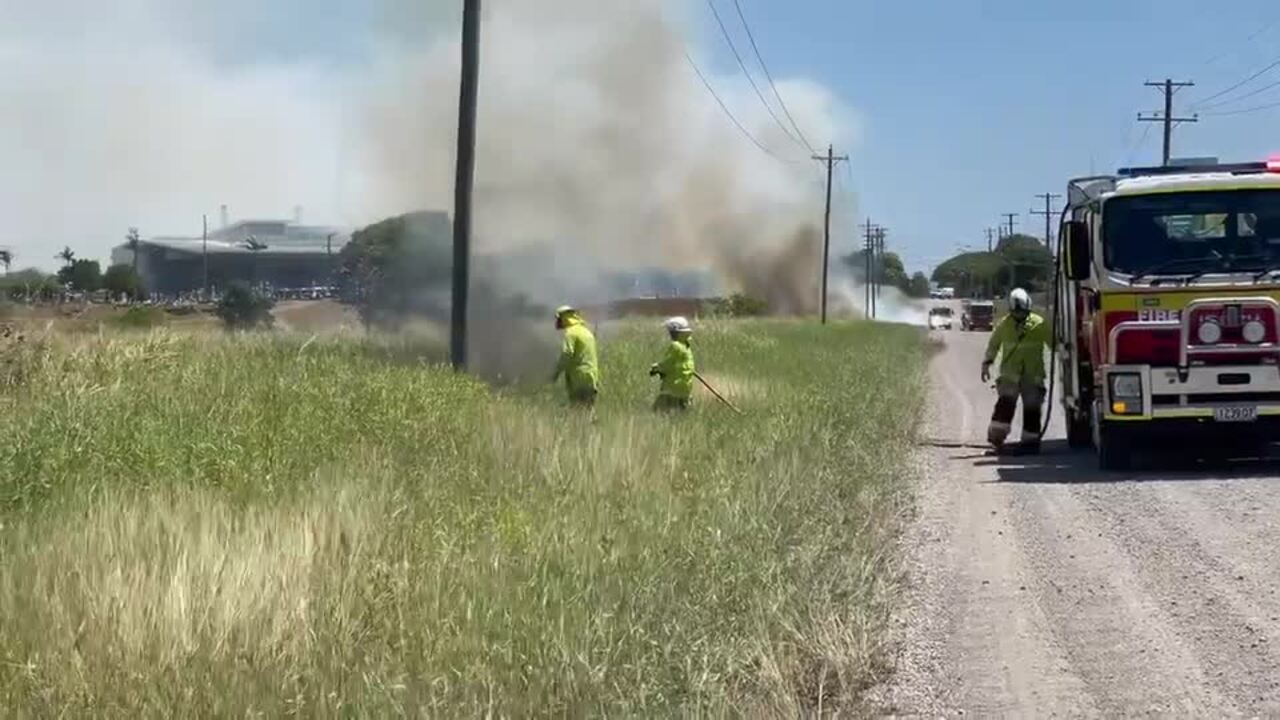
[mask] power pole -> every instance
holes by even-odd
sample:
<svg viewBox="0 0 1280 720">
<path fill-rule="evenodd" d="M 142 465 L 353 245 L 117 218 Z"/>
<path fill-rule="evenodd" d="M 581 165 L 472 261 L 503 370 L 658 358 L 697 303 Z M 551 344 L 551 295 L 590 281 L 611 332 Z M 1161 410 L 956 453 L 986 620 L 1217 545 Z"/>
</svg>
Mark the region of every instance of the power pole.
<svg viewBox="0 0 1280 720">
<path fill-rule="evenodd" d="M 1055 213 L 1052 207 L 1053 200 L 1061 198 L 1060 194 L 1044 193 L 1035 196 L 1044 200 L 1045 204 L 1043 211 L 1033 209 L 1028 212 L 1033 215 L 1043 215 L 1045 222 L 1045 243 L 1047 248 L 1051 248 L 1052 244 L 1052 235 L 1051 218 Z"/>
<path fill-rule="evenodd" d="M 202 215 L 202 249 L 203 271 L 203 289 L 205 302 L 210 299 L 209 273 L 208 260 L 207 235 L 207 214 Z"/>
<path fill-rule="evenodd" d="M 826 187 L 826 199 L 824 221 L 824 233 L 822 263 L 820 309 L 820 320 L 822 324 L 827 324 L 827 299 L 831 208 L 833 169 L 836 162 L 849 160 L 847 156 L 835 157 L 833 151 L 833 146 L 829 145 L 828 152 L 825 156 L 815 155 L 813 159 L 825 161 L 827 170 Z"/>
<path fill-rule="evenodd" d="M 868 319 L 876 317 L 876 248 L 877 238 L 884 228 L 872 223 L 872 219 L 868 218 L 863 225 L 863 254 L 867 268 L 867 282 L 863 283 L 863 313 Z"/>
<path fill-rule="evenodd" d="M 869 320 L 872 316 L 872 292 L 874 279 L 873 269 L 874 240 L 878 227 L 868 218 L 864 224 L 864 271 L 865 275 L 864 290 L 864 314 Z"/>
<path fill-rule="evenodd" d="M 876 288 L 875 297 L 873 300 L 873 306 L 878 305 L 878 299 L 881 295 L 883 285 L 884 273 L 884 257 L 886 228 L 878 228 L 876 235 L 876 251 L 878 260 L 876 280 Z"/>
<path fill-rule="evenodd" d="M 1193 123 L 1198 122 L 1198 114 L 1190 117 L 1173 117 L 1173 95 L 1181 88 L 1194 86 L 1194 82 L 1175 82 L 1170 79 L 1160 82 L 1146 81 L 1145 86 L 1159 88 L 1164 96 L 1164 113 L 1139 114 L 1137 119 L 1142 122 L 1161 122 L 1163 126 L 1163 165 L 1168 167 L 1171 157 L 1171 146 L 1172 130 L 1175 125 L 1185 122 Z"/>
<path fill-rule="evenodd" d="M 463 5 L 459 123 L 457 143 L 453 251 L 450 354 L 453 368 L 458 372 L 466 369 L 467 318 L 469 289 L 469 271 L 476 132 L 481 11 L 481 0 L 464 0 Z"/>
<path fill-rule="evenodd" d="M 993 237 L 996 232 L 996 228 L 986 227 L 987 248 L 987 252 L 989 253 L 993 252 L 994 248 L 993 241 Z"/>
<path fill-rule="evenodd" d="M 1019 213 L 1005 213 L 1001 215 L 1006 218 L 1007 224 L 1007 232 L 1005 237 L 1012 237 L 1014 234 L 1014 224 L 1018 217 Z"/>
</svg>

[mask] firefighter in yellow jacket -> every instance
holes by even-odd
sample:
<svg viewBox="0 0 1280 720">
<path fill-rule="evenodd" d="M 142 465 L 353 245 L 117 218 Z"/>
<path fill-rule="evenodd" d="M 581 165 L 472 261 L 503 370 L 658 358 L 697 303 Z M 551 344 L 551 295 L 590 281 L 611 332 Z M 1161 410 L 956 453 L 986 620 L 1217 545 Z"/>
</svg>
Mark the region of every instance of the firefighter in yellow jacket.
<svg viewBox="0 0 1280 720">
<path fill-rule="evenodd" d="M 659 393 L 654 404 L 654 410 L 666 411 L 687 409 L 691 401 L 695 376 L 695 365 L 691 345 L 692 327 L 685 317 L 675 316 L 665 321 L 664 326 L 668 332 L 671 341 L 662 359 L 651 367 L 649 376 L 657 376 L 661 378 Z"/>
<path fill-rule="evenodd" d="M 988 440 L 997 450 L 1001 450 L 1009 434 L 1019 397 L 1023 405 L 1023 423 L 1018 452 L 1037 453 L 1040 447 L 1042 411 L 1046 393 L 1044 353 L 1051 340 L 1049 328 L 1041 316 L 1031 311 L 1031 298 L 1025 290 L 1018 288 L 1010 293 L 1010 311 L 994 328 L 985 353 L 981 374 L 984 383 L 990 379 L 990 367 L 1000 356 L 1000 370 L 997 381 L 998 396 L 988 430 Z"/>
<path fill-rule="evenodd" d="M 563 374 L 570 404 L 592 406 L 598 393 L 599 377 L 596 341 L 591 331 L 587 328 L 579 311 L 568 305 L 556 309 L 556 328 L 563 331 L 562 349 L 552 380 L 557 381 Z"/>
</svg>

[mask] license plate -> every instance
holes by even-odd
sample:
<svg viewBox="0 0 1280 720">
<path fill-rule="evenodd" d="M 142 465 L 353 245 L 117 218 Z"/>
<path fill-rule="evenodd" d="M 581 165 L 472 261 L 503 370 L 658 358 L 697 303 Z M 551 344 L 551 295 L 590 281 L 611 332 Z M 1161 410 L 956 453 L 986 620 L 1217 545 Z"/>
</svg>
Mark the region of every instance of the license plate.
<svg viewBox="0 0 1280 720">
<path fill-rule="evenodd" d="M 1256 421 L 1258 416 L 1258 411 L 1256 406 L 1237 406 L 1235 407 L 1223 407 L 1215 408 L 1215 420 L 1219 422 L 1249 422 Z"/>
</svg>

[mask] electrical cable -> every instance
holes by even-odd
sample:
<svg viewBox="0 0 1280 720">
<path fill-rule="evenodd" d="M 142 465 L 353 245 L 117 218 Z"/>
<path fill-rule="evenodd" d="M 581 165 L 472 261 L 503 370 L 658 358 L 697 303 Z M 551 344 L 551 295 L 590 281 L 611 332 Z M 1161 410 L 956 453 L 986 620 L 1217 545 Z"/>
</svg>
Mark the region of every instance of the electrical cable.
<svg viewBox="0 0 1280 720">
<path fill-rule="evenodd" d="M 733 0 L 737 14 L 745 30 L 754 54 L 762 69 L 774 95 L 797 135 L 811 153 L 818 153 L 807 139 L 793 117 L 778 90 L 771 73 L 768 68 L 758 47 L 753 33 L 741 7 L 739 0 Z"/>
<path fill-rule="evenodd" d="M 1280 102 L 1265 105 L 1242 109 L 1205 113 L 1206 116 L 1221 117 L 1248 114 L 1278 108 L 1280 108 Z"/>
<path fill-rule="evenodd" d="M 781 162 L 796 162 L 786 160 L 776 154 L 764 145 L 744 127 L 741 123 L 732 113 L 686 50 L 685 57 L 689 64 L 703 84 L 725 114 L 736 128 L 761 151 Z"/>
<path fill-rule="evenodd" d="M 1199 100 L 1190 105 L 1189 109 L 1193 110 L 1204 105 L 1210 101 L 1232 92 L 1280 66 L 1280 58 L 1265 67 L 1239 82 L 1219 92 Z"/>
<path fill-rule="evenodd" d="M 798 138 L 785 126 L 765 98 L 748 69 L 716 7 L 713 0 L 706 0 L 706 3 L 711 10 L 722 34 L 735 59 L 756 95 L 774 121 L 787 137 L 797 144 L 805 147 L 808 151 L 813 152 L 812 147 L 802 144 Z"/>
<path fill-rule="evenodd" d="M 1280 24 L 1280 18 L 1263 26 L 1239 42 L 1234 44 L 1232 48 L 1216 55 L 1204 61 L 1199 67 L 1205 67 L 1225 58 L 1239 51 L 1242 46 L 1247 45 L 1264 33 L 1270 30 Z"/>
<path fill-rule="evenodd" d="M 1208 105 L 1201 108 L 1202 111 L 1218 108 L 1224 105 L 1229 105 L 1257 95 L 1261 93 L 1276 87 L 1280 87 L 1280 80 L 1261 87 L 1243 95 L 1233 98 L 1226 99 L 1219 102 Z M 1212 115 L 1217 113 L 1205 113 Z"/>
</svg>

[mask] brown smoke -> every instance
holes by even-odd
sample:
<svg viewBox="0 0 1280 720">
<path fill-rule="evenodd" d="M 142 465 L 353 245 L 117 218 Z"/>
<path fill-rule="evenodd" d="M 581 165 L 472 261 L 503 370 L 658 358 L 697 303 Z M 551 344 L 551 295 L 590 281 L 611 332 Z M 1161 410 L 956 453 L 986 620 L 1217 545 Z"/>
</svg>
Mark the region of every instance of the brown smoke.
<svg viewBox="0 0 1280 720">
<path fill-rule="evenodd" d="M 517 281 L 535 301 L 573 301 L 608 270 L 648 267 L 714 270 L 726 291 L 742 290 L 765 298 L 780 312 L 811 312 L 816 304 L 820 246 L 811 225 L 822 213 L 807 152 L 793 144 L 738 82 L 712 77 L 725 99 L 749 130 L 789 163 L 765 155 L 735 130 L 685 61 L 686 33 L 669 15 L 669 0 L 507 0 L 490 5 L 485 18 L 475 199 L 477 247 L 480 252 L 504 252 L 543 248 L 555 258 L 553 273 L 531 270 Z M 374 196 L 394 207 L 450 207 L 459 46 L 451 37 L 415 50 L 396 49 L 393 79 L 381 87 L 367 117 Z M 806 83 L 779 83 L 792 112 L 811 137 L 826 139 L 838 131 L 831 102 L 823 90 Z"/>
</svg>

